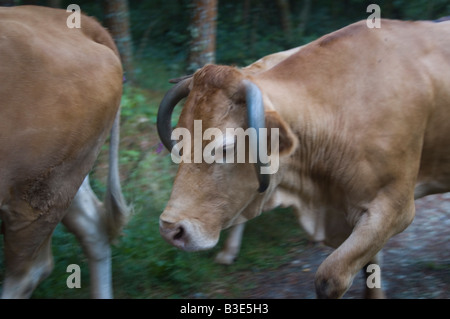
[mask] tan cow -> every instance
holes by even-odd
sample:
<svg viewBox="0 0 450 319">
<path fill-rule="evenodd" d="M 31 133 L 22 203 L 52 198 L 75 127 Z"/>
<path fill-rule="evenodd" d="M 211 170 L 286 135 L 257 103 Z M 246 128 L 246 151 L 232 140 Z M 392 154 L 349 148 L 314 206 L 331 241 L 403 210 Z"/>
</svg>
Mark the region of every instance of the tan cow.
<svg viewBox="0 0 450 319">
<path fill-rule="evenodd" d="M 109 241 L 120 229 L 127 213 L 118 183 L 117 150 L 119 129 L 119 107 L 122 90 L 122 69 L 118 52 L 110 35 L 98 22 L 86 16 L 81 15 L 81 28 L 67 28 L 68 13 L 64 10 L 30 6 L 0 8 L 0 212 L 4 242 L 5 272 L 2 294 L 2 298 L 25 298 L 30 296 L 39 282 L 49 275 L 53 267 L 53 259 L 51 253 L 51 236 L 58 223 L 62 221 L 80 240 L 89 259 L 94 297 L 108 298 L 112 296 L 111 290 Z M 86 177 L 111 129 L 110 166 L 109 184 L 104 209 L 91 190 Z M 67 209 L 84 179 L 86 179 L 71 208 Z M 86 210 L 91 204 L 98 205 L 93 211 Z"/>
<path fill-rule="evenodd" d="M 338 298 L 344 295 L 359 270 L 371 263 L 389 238 L 402 231 L 411 223 L 415 214 L 414 198 L 450 190 L 450 55 L 450 23 L 414 22 L 381 20 L 381 28 L 369 29 L 363 20 L 320 38 L 267 71 L 251 75 L 233 67 L 208 65 L 196 72 L 192 78 L 181 82 L 168 92 L 161 103 L 158 124 L 162 141 L 182 157 L 168 204 L 160 217 L 160 233 L 172 245 L 188 251 L 207 249 L 216 245 L 222 229 L 258 216 L 262 211 L 278 206 L 292 206 L 306 232 L 314 239 L 336 248 L 324 261 L 316 272 L 315 286 L 318 297 Z M 195 156 L 204 154 L 208 141 L 202 136 L 199 153 L 194 129 L 200 122 L 203 134 L 211 127 L 225 133 L 227 128 L 251 128 L 261 133 L 260 128 L 279 129 L 279 156 L 272 154 L 272 161 L 279 160 L 279 170 L 271 175 L 261 173 L 265 163 L 259 152 L 256 162 L 230 163 L 195 161 Z M 186 95 L 187 99 L 177 126 L 191 132 L 191 148 L 179 148 L 179 142 L 171 140 L 170 116 L 174 106 Z M 236 147 L 235 139 L 226 137 L 222 143 L 227 153 Z M 246 148 L 251 155 L 254 149 Z"/>
<path fill-rule="evenodd" d="M 220 264 L 229 265 L 233 263 L 237 257 L 241 248 L 242 238 L 245 226 L 245 223 L 240 223 L 232 227 L 221 251 L 216 255 L 215 262 Z M 247 74 L 256 74 L 269 69 L 293 54 L 299 51 L 301 47 L 295 48 L 275 53 L 268 55 L 241 69 L 243 71 Z M 184 79 L 190 78 L 192 75 L 191 75 L 169 80 L 170 83 L 178 83 Z"/>
</svg>

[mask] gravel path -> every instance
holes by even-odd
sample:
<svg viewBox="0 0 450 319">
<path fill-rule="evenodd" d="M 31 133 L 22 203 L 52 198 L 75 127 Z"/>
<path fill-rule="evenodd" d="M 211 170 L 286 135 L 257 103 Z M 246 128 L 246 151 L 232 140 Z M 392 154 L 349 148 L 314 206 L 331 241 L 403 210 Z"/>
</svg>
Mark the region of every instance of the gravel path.
<svg viewBox="0 0 450 319">
<path fill-rule="evenodd" d="M 416 216 L 413 222 L 405 231 L 390 239 L 383 251 L 383 262 L 381 266 L 382 286 L 388 298 L 407 299 L 430 298 L 450 298 L 450 193 L 425 197 L 416 201 Z M 314 285 L 314 274 L 320 264 L 332 250 L 321 245 L 315 245 L 299 251 L 298 258 L 274 271 L 260 273 L 254 281 L 260 283 L 257 287 L 249 291 L 241 298 L 274 298 L 278 299 L 303 298 L 307 299 L 315 298 Z M 362 298 L 365 284 L 362 274 L 355 278 L 352 286 L 345 295 L 343 299 Z"/>
</svg>

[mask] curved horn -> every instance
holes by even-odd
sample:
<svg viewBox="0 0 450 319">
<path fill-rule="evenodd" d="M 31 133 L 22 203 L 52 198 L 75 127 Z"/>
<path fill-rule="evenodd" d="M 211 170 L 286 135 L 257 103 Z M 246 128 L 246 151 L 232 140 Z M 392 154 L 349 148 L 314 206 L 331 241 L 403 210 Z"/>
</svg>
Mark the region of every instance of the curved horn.
<svg viewBox="0 0 450 319">
<path fill-rule="evenodd" d="M 243 84 L 245 89 L 246 102 L 247 106 L 248 123 L 248 127 L 254 128 L 256 131 L 257 141 L 256 139 L 257 157 L 255 167 L 259 182 L 258 192 L 262 193 L 268 188 L 270 181 L 270 176 L 267 174 L 261 174 L 261 167 L 267 165 L 262 163 L 260 158 L 259 139 L 260 141 L 259 130 L 261 128 L 265 128 L 265 116 L 264 109 L 261 92 L 255 84 L 248 80 L 243 80 Z"/>
<path fill-rule="evenodd" d="M 177 104 L 184 98 L 188 96 L 190 91 L 189 86 L 191 79 L 190 77 L 179 82 L 166 93 L 159 106 L 157 117 L 157 130 L 160 138 L 165 147 L 170 151 L 171 151 L 175 143 L 171 138 L 172 131 L 171 118 L 174 109 Z"/>
</svg>

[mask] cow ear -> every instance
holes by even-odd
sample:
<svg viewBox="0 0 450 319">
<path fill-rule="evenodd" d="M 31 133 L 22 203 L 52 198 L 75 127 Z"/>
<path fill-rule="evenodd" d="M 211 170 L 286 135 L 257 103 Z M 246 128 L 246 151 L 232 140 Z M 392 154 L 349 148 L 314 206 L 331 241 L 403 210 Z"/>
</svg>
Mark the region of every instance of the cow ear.
<svg viewBox="0 0 450 319">
<path fill-rule="evenodd" d="M 276 111 L 266 111 L 265 116 L 266 127 L 268 130 L 268 143 L 269 149 L 272 144 L 271 139 L 274 132 L 273 128 L 278 128 L 279 142 L 279 152 L 280 156 L 286 156 L 290 155 L 294 152 L 298 145 L 298 141 L 296 137 L 289 126 L 279 115 Z"/>
</svg>

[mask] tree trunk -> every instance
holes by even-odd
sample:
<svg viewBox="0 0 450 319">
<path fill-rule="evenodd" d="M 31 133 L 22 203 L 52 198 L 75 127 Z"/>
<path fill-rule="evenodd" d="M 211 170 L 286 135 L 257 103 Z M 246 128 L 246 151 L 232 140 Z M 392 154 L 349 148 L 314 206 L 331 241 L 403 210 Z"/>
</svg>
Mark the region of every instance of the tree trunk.
<svg viewBox="0 0 450 319">
<path fill-rule="evenodd" d="M 104 24 L 111 34 L 114 39 L 120 54 L 127 80 L 134 81 L 133 62 L 133 54 L 132 41 L 129 26 L 129 9 L 127 0 L 103 0 Z"/>
<path fill-rule="evenodd" d="M 426 19 L 432 19 L 433 14 L 434 4 L 435 4 L 434 1 L 428 1 L 427 4 L 425 14 Z"/>
<path fill-rule="evenodd" d="M 55 8 L 61 8 L 61 5 L 62 1 L 60 0 L 49 0 L 47 1 L 48 5 L 49 6 Z"/>
<path fill-rule="evenodd" d="M 210 63 L 215 63 L 216 37 L 217 4 L 217 0 L 194 0 L 194 5 L 192 18 L 190 28 L 191 38 L 190 51 L 187 71 L 191 73 L 200 68 L 204 65 Z"/>
<path fill-rule="evenodd" d="M 304 33 L 305 33 L 306 27 L 309 17 L 311 9 L 311 0 L 304 0 L 302 10 L 300 14 L 300 21 L 298 25 L 298 29 L 299 37 L 303 37 Z"/>
<path fill-rule="evenodd" d="M 290 14 L 291 16 L 289 1 L 287 0 L 278 0 L 278 5 L 280 9 L 282 27 L 285 34 L 285 38 L 289 43 L 292 39 L 292 26 L 291 19 Z"/>
</svg>

